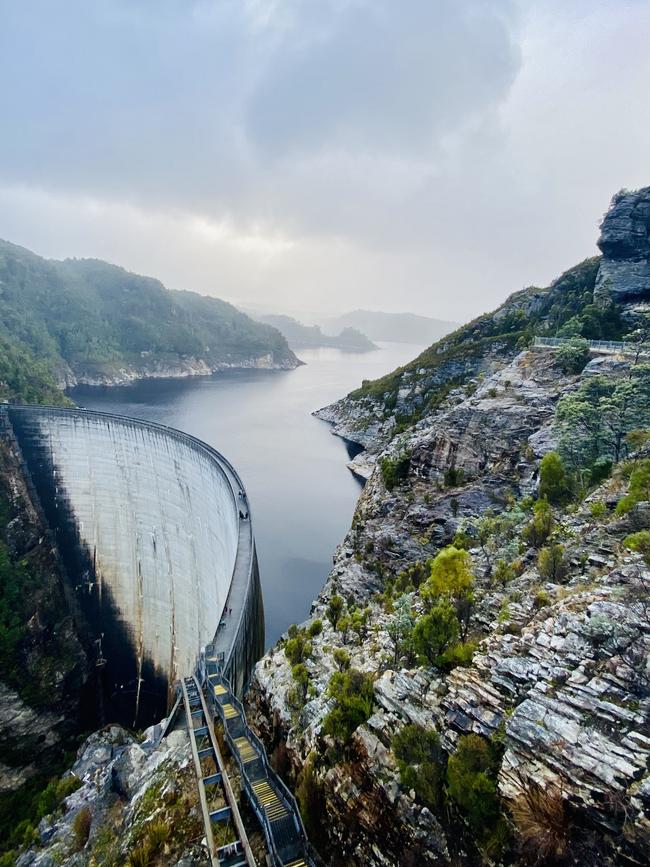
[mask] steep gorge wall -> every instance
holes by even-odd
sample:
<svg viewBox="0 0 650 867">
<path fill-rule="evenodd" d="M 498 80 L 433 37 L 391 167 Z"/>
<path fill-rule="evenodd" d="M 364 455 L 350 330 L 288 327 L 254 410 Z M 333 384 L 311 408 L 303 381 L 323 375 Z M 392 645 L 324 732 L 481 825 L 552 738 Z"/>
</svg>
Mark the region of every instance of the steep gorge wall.
<svg viewBox="0 0 650 867">
<path fill-rule="evenodd" d="M 159 719 L 166 712 L 172 682 L 193 670 L 200 647 L 212 641 L 223 616 L 241 544 L 236 477 L 212 449 L 184 434 L 144 422 L 85 411 L 11 406 L 7 411 L 25 466 L 63 559 L 89 642 L 96 643 L 102 717 L 140 726 Z M 252 665 L 262 650 L 258 577 L 251 532 L 247 528 L 242 601 L 252 612 L 233 611 L 239 625 L 233 636 L 234 655 Z"/>
</svg>

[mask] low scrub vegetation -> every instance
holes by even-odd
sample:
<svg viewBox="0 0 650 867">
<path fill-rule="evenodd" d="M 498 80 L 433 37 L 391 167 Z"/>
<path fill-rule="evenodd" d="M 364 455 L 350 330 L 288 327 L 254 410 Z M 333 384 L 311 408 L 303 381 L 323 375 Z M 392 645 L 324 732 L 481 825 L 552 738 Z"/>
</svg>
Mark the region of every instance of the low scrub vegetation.
<svg viewBox="0 0 650 867">
<path fill-rule="evenodd" d="M 496 855 L 500 852 L 508 836 L 507 825 L 502 815 L 496 780 L 499 762 L 499 751 L 491 742 L 475 734 L 461 736 L 456 752 L 448 758 L 446 779 L 448 794 L 465 818 L 478 844 L 487 854 Z"/>
<path fill-rule="evenodd" d="M 542 788 L 532 780 L 520 781 L 520 794 L 509 806 L 513 821 L 521 841 L 522 849 L 527 862 L 532 865 L 543 864 L 563 864 L 569 853 L 572 827 L 568 816 L 567 806 L 560 789 L 550 784 Z"/>
<path fill-rule="evenodd" d="M 624 540 L 624 545 L 631 550 L 635 551 L 643 555 L 646 564 L 650 565 L 650 530 L 643 530 L 629 535 Z"/>
<path fill-rule="evenodd" d="M 76 814 L 73 821 L 73 831 L 75 843 L 75 847 L 78 851 L 84 848 L 88 839 L 90 833 L 92 822 L 92 812 L 88 806 L 84 806 Z"/>
<path fill-rule="evenodd" d="M 628 493 L 618 503 L 616 509 L 616 513 L 620 515 L 626 514 L 632 510 L 638 503 L 650 500 L 650 459 L 644 459 L 633 462 L 628 468 L 629 479 Z"/>
<path fill-rule="evenodd" d="M 440 806 L 442 799 L 442 789 L 444 778 L 444 753 L 441 748 L 439 735 L 435 731 L 426 729 L 418 725 L 407 724 L 393 737 L 392 746 L 400 772 L 400 780 L 405 789 L 414 791 L 417 797 L 425 804 L 435 810 Z"/>
<path fill-rule="evenodd" d="M 328 689 L 328 694 L 334 701 L 334 706 L 325 719 L 323 725 L 323 731 L 330 735 L 343 744 L 347 743 L 353 733 L 359 726 L 367 721 L 372 712 L 374 690 L 372 677 L 352 668 L 343 672 L 336 672 L 331 678 Z"/>
<path fill-rule="evenodd" d="M 410 454 L 403 453 L 393 457 L 384 456 L 380 461 L 380 469 L 383 482 L 388 491 L 391 491 L 408 477 L 410 466 Z"/>
</svg>

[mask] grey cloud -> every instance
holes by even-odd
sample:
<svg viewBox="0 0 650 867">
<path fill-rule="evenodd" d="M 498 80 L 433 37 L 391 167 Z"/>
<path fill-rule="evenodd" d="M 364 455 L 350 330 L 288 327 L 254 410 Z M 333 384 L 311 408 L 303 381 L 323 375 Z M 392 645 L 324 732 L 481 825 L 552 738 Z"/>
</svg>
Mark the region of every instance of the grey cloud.
<svg viewBox="0 0 650 867">
<path fill-rule="evenodd" d="M 73 0 L 63 5 L 46 2 L 9 5 L 0 37 L 2 76 L 13 84 L 0 97 L 6 133 L 0 142 L 0 175 L 7 183 L 19 181 L 161 205 L 226 211 L 254 219 L 260 211 L 280 222 L 301 223 L 299 212 L 283 213 L 283 198 L 264 180 L 279 156 L 286 160 L 279 186 L 290 188 L 297 173 L 302 190 L 310 167 L 289 165 L 297 152 L 304 162 L 331 152 L 330 173 L 345 176 L 350 157 L 361 160 L 367 152 L 404 159 L 415 149 L 429 153 L 444 135 L 477 114 L 487 112 L 504 96 L 517 68 L 517 51 L 507 26 L 515 17 L 509 4 L 458 0 L 412 0 L 404 5 L 385 0 L 324 0 L 284 4 L 283 26 L 275 26 L 275 17 L 260 21 L 259 6 L 239 2 L 159 3 L 118 1 L 90 4 Z M 259 192 L 269 188 L 272 203 L 258 201 Z M 315 188 L 319 186 L 320 165 L 313 166 Z"/>
<path fill-rule="evenodd" d="M 247 116 L 249 130 L 257 145 L 283 155 L 306 149 L 321 151 L 332 145 L 382 153 L 386 150 L 401 154 L 435 150 L 439 137 L 463 124 L 476 113 L 482 114 L 502 98 L 517 72 L 519 55 L 511 30 L 515 14 L 508 3 L 415 0 L 401 5 L 390 0 L 354 1 L 343 5 L 324 2 L 331 12 L 327 27 L 312 27 L 312 32 L 289 33 L 276 50 L 274 61 L 251 100 Z"/>
<path fill-rule="evenodd" d="M 524 0 L 75 0 L 0 1 L 0 235 L 50 255 L 99 255 L 181 286 L 287 307 L 293 297 L 305 300 L 296 307 L 406 306 L 455 319 L 489 308 L 525 282 L 544 282 L 594 249 L 598 218 L 616 187 L 646 184 L 650 123 L 647 110 L 650 16 L 647 2 Z"/>
</svg>

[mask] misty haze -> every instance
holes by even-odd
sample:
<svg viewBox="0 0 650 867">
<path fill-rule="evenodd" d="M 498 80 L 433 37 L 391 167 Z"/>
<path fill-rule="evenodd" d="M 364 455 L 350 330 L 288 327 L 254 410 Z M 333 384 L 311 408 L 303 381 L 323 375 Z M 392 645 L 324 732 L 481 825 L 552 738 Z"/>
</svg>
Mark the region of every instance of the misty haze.
<svg viewBox="0 0 650 867">
<path fill-rule="evenodd" d="M 642 867 L 650 850 L 650 121 L 650 7 L 641 2 L 525 0 L 374 0 L 120 0 L 12 3 L 0 0 L 0 701 L 0 867 L 593 867 Z"/>
</svg>

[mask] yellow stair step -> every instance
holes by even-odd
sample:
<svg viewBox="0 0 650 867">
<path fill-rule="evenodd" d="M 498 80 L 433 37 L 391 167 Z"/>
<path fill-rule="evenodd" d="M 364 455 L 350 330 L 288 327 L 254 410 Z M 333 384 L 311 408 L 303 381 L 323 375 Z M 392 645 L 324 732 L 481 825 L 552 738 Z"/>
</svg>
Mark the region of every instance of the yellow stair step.
<svg viewBox="0 0 650 867">
<path fill-rule="evenodd" d="M 224 713 L 225 718 L 228 719 L 238 716 L 238 711 L 229 703 L 224 703 L 222 706 Z"/>
</svg>

